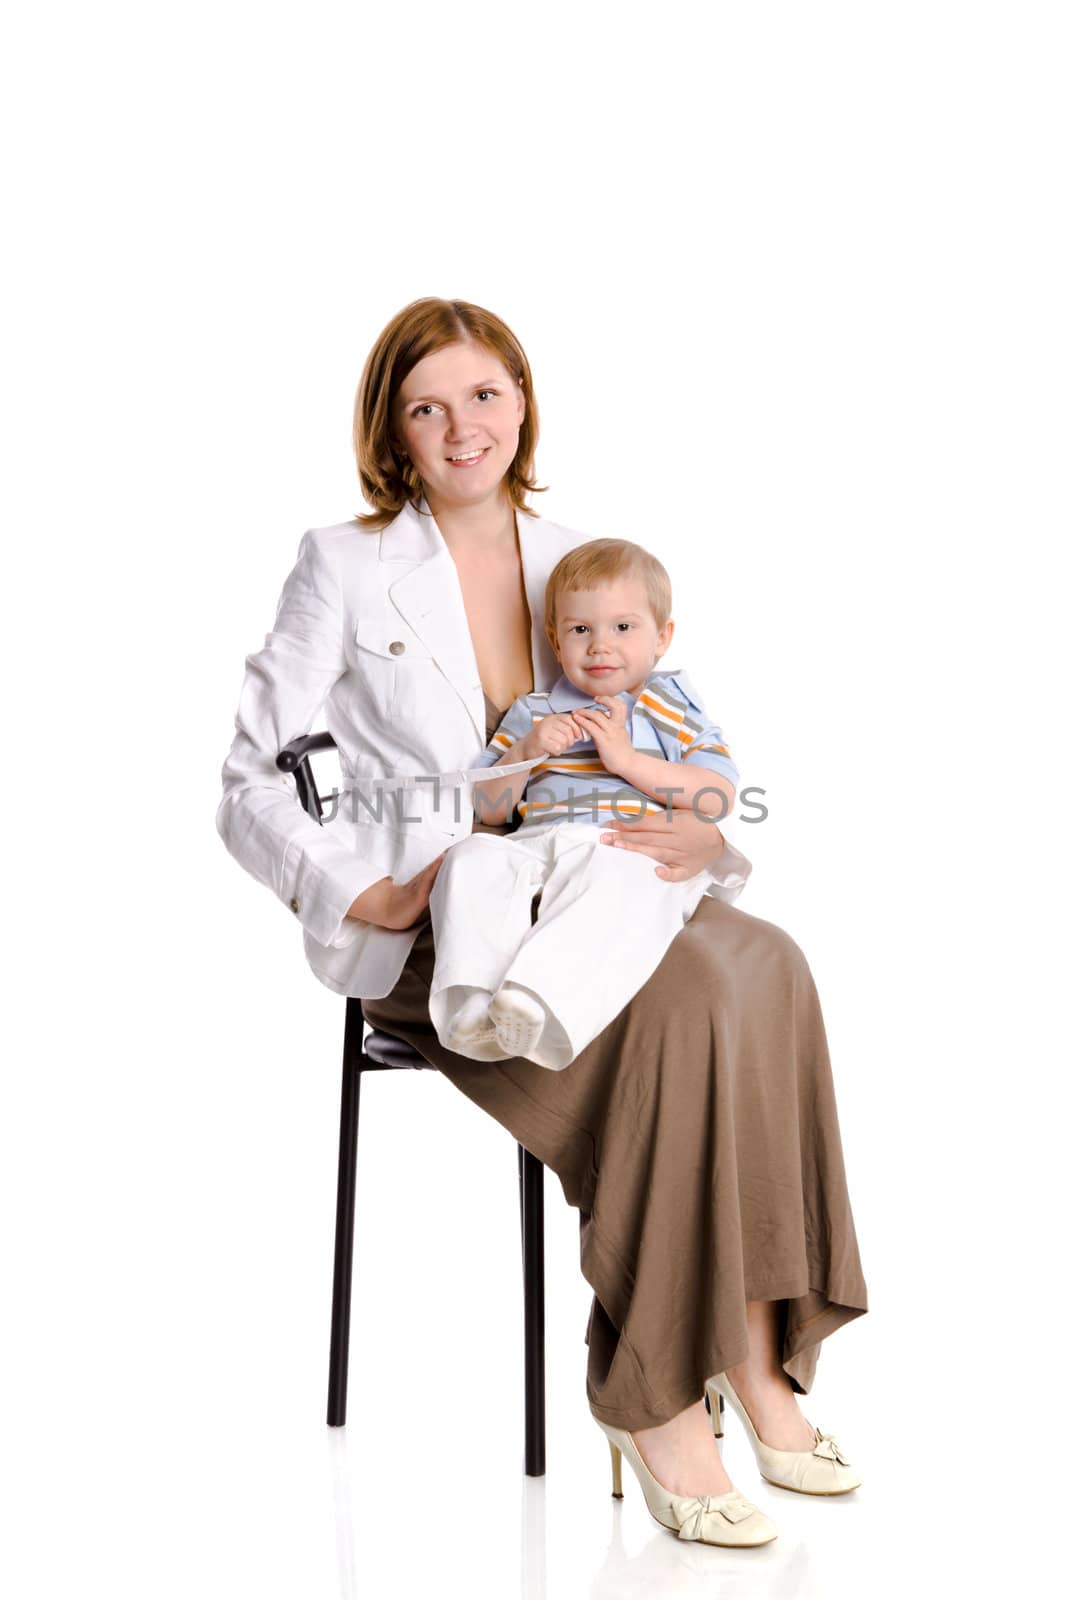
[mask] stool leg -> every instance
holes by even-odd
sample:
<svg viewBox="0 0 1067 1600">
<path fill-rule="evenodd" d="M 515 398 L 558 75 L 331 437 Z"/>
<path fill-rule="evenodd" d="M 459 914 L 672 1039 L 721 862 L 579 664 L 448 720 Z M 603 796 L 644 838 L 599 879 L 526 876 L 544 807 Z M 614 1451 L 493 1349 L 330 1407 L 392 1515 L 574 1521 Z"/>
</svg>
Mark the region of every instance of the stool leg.
<svg viewBox="0 0 1067 1600">
<path fill-rule="evenodd" d="M 338 1170 L 327 1420 L 329 1426 L 342 1427 L 346 1419 L 356 1173 L 363 1033 L 363 1014 L 358 999 L 349 997 L 346 1004 L 338 1162 Z"/>
<path fill-rule="evenodd" d="M 545 1380 L 543 1163 L 520 1146 L 522 1171 L 525 1377 L 525 1472 L 529 1477 L 545 1474 Z"/>
<path fill-rule="evenodd" d="M 525 1219 L 524 1196 L 524 1149 L 521 1143 L 517 1143 L 519 1192 L 520 1220 L 520 1228 L 523 1256 L 523 1267 L 525 1272 Z"/>
</svg>

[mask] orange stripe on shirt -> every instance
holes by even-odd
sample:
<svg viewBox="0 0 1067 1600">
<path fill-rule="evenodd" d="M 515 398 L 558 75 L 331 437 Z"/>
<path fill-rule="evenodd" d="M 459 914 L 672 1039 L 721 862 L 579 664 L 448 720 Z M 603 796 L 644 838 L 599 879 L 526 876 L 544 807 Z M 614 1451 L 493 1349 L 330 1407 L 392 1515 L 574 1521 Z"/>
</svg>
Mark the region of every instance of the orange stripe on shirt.
<svg viewBox="0 0 1067 1600">
<path fill-rule="evenodd" d="M 665 719 L 674 723 L 681 723 L 684 719 L 681 713 L 663 703 L 650 693 L 646 692 L 639 697 L 638 703 L 649 706 Z"/>
</svg>

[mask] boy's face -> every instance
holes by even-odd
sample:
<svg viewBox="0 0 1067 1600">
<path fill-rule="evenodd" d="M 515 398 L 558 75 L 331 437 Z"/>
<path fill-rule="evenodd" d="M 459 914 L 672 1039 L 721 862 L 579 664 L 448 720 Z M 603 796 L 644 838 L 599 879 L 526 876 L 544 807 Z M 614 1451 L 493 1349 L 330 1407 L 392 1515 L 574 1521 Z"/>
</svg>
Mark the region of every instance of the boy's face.
<svg viewBox="0 0 1067 1600">
<path fill-rule="evenodd" d="M 656 627 L 643 580 L 638 576 L 624 576 L 591 590 L 562 591 L 558 600 L 554 646 L 562 668 L 573 684 L 593 696 L 600 694 L 636 693 L 668 646 L 675 626 L 670 619 L 661 630 Z"/>
</svg>

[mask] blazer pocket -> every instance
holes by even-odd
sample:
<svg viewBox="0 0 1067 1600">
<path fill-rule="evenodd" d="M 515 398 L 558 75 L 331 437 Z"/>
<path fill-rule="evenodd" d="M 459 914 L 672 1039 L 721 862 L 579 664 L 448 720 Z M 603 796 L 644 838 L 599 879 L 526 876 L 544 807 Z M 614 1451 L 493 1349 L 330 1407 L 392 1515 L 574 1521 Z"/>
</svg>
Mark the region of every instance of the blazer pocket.
<svg viewBox="0 0 1067 1600">
<path fill-rule="evenodd" d="M 359 618 L 356 623 L 354 637 L 357 648 L 396 663 L 413 658 L 430 658 L 431 652 L 423 641 L 408 628 L 389 619 L 375 618 Z"/>
<path fill-rule="evenodd" d="M 420 678 L 434 662 L 430 650 L 409 628 L 389 618 L 358 618 L 353 631 L 353 664 L 362 685 L 383 719 L 389 719 L 405 706 L 411 706 L 413 696 L 405 691 L 405 686 L 412 687 L 413 678 Z"/>
</svg>

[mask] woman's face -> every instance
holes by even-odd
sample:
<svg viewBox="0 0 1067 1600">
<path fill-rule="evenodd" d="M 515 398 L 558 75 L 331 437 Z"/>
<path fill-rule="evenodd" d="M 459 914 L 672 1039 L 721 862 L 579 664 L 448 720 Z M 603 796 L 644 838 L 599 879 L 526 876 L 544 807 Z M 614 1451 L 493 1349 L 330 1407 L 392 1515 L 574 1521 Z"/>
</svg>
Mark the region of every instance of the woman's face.
<svg viewBox="0 0 1067 1600">
<path fill-rule="evenodd" d="M 394 418 L 397 441 L 420 475 L 431 511 L 444 507 L 458 507 L 497 498 L 500 485 L 517 452 L 520 426 L 526 412 L 522 387 L 514 382 L 499 358 L 479 345 L 463 342 L 446 346 L 421 360 L 407 375 L 398 393 Z"/>
</svg>

